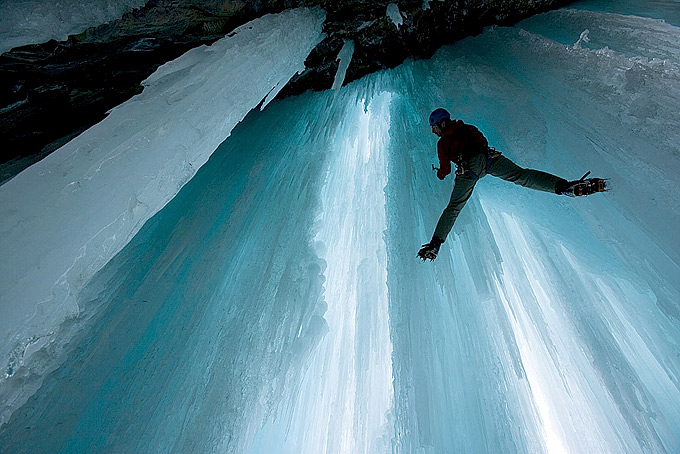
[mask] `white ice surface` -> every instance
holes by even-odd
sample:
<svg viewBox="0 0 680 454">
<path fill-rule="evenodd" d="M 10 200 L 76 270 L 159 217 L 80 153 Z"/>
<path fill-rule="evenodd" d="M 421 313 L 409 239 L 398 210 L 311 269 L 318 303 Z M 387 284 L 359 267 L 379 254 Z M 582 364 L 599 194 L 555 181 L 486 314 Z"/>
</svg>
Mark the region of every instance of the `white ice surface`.
<svg viewBox="0 0 680 454">
<path fill-rule="evenodd" d="M 97 0 L 93 1 L 73 0 L 61 0 L 57 2 L 50 0 L 3 0 L 0 4 L 0 54 L 15 47 L 45 42 L 51 39 L 64 40 L 71 34 L 77 34 L 92 26 L 99 25 L 121 17 L 124 12 L 143 6 L 147 0 Z"/>
<path fill-rule="evenodd" d="M 354 42 L 350 40 L 345 40 L 343 46 L 337 56 L 337 60 L 339 60 L 338 69 L 336 73 L 332 87 L 336 92 L 341 88 L 345 79 L 346 73 L 351 61 L 353 55 L 354 49 Z"/>
<path fill-rule="evenodd" d="M 324 16 L 320 10 L 300 9 L 263 17 L 238 28 L 235 34 L 206 47 L 197 48 L 162 66 L 146 80 L 144 92 L 112 110 L 106 119 L 0 187 L 0 276 L 0 356 L 5 374 L 9 374 L 39 345 L 48 341 L 56 326 L 66 318 L 80 312 L 75 297 L 83 285 L 133 237 L 145 222 L 166 204 L 198 170 L 239 121 L 273 90 L 282 86 L 297 72 L 304 69 L 304 60 L 321 38 L 320 31 Z"/>
<path fill-rule="evenodd" d="M 388 451 L 390 435 L 389 418 L 393 400 L 392 373 L 386 246 L 382 238 L 387 225 L 384 188 L 387 183 L 387 157 L 391 96 L 386 92 L 364 102 L 353 103 L 345 112 L 341 127 L 336 129 L 331 137 L 334 152 L 326 164 L 330 170 L 320 193 L 319 203 L 322 213 L 316 221 L 316 234 L 312 241 L 326 265 L 324 298 L 328 308 L 324 315 L 329 330 L 315 350 L 296 393 L 287 393 L 278 405 L 279 411 L 286 416 L 278 420 L 271 420 L 257 432 L 249 451 L 287 453 L 312 452 L 384 452 Z M 292 425 L 287 436 L 281 436 L 281 430 L 288 424 Z"/>
<path fill-rule="evenodd" d="M 386 10 L 386 14 L 395 25 L 398 29 L 403 23 L 403 17 L 401 13 L 397 4 L 393 3 L 389 3 Z"/>
</svg>

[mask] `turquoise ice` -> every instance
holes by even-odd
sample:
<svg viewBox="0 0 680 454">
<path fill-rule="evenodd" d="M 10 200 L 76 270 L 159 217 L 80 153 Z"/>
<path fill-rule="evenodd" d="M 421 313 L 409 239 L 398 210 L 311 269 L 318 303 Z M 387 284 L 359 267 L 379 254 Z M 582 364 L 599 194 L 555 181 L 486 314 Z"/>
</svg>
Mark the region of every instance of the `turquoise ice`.
<svg viewBox="0 0 680 454">
<path fill-rule="evenodd" d="M 253 109 L 194 176 L 77 294 L 78 314 L 56 326 L 50 342 L 33 348 L 30 361 L 5 374 L 1 385 L 18 396 L 23 389 L 35 389 L 21 406 L 4 400 L 0 442 L 1 452 L 484 453 L 672 453 L 680 451 L 680 226 L 680 27 L 676 17 L 660 20 L 677 2 L 654 2 L 656 11 L 625 1 L 626 16 L 588 2 L 533 18 L 511 28 L 495 27 L 439 51 L 431 60 L 410 62 L 333 90 L 274 101 L 261 111 Z M 450 194 L 452 180 L 439 181 L 432 171 L 436 140 L 425 120 L 435 106 L 482 129 L 492 145 L 522 165 L 577 179 L 587 171 L 610 179 L 610 192 L 577 199 L 530 191 L 493 178 L 482 179 L 435 262 L 421 263 L 414 255 L 428 238 Z"/>
</svg>

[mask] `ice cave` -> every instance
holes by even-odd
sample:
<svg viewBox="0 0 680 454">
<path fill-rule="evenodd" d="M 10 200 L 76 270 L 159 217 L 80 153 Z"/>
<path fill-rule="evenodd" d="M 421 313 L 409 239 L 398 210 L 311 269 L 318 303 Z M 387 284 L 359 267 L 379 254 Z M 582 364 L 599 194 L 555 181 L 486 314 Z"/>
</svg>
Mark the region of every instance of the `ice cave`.
<svg viewBox="0 0 680 454">
<path fill-rule="evenodd" d="M 343 85 L 341 72 L 330 90 L 279 99 L 275 97 L 321 38 L 322 9 L 295 9 L 259 18 L 210 46 L 199 47 L 160 67 L 145 83 L 144 91 L 111 111 L 107 118 L 0 187 L 0 453 L 680 453 L 680 15 L 679 0 L 580 1 L 507 27 L 489 27 L 481 34 L 443 47 L 429 60 L 412 60 Z M 452 180 L 435 178 L 436 142 L 426 119 L 436 106 L 479 128 L 494 147 L 519 164 L 576 180 L 587 171 L 608 179 L 610 191 L 577 199 L 529 190 L 492 177 L 482 178 L 435 262 L 417 260 L 451 194 Z M 348 41 L 340 57 L 349 65 L 353 45 Z M 110 14 L 110 2 L 101 1 L 100 14 Z"/>
</svg>

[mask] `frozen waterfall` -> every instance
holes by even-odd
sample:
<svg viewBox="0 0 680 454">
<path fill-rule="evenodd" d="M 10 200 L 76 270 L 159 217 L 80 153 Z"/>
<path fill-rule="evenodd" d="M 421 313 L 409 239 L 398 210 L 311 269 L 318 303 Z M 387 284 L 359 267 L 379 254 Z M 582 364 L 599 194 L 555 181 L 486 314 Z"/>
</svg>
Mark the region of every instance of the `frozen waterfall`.
<svg viewBox="0 0 680 454">
<path fill-rule="evenodd" d="M 223 125 L 224 141 L 168 204 L 134 231 L 112 236 L 103 246 L 137 232 L 98 272 L 87 278 L 59 319 L 42 315 L 51 308 L 12 306 L 23 335 L 50 333 L 47 341 L 27 343 L 0 378 L 1 413 L 0 452 L 446 453 L 680 453 L 680 235 L 680 53 L 680 20 L 663 16 L 677 0 L 642 5 L 626 0 L 626 16 L 589 1 L 532 18 L 511 28 L 493 27 L 481 35 L 441 49 L 431 60 L 406 63 L 333 90 L 274 101 L 261 111 L 254 108 L 233 130 Z M 491 144 L 519 164 L 575 179 L 587 171 L 610 179 L 611 192 L 575 199 L 528 190 L 488 176 L 480 182 L 435 262 L 421 263 L 414 254 L 429 238 L 452 189 L 452 178 L 439 182 L 432 171 L 436 141 L 425 121 L 434 107 L 443 107 L 483 131 Z M 217 87 L 193 65 L 166 67 L 164 83 L 178 82 L 188 103 L 192 86 Z M 162 120 L 169 134 L 198 110 L 170 109 Z M 130 107 L 127 121 L 107 130 L 121 138 L 138 120 Z M 262 86 L 272 89 L 299 67 L 292 65 Z M 164 175 L 177 186 L 187 179 L 187 166 L 176 166 L 180 176 Z M 217 106 L 206 96 L 201 108 L 218 116 Z M 248 107 L 254 107 L 269 91 L 262 87 Z M 2 266 L 8 270 L 16 258 L 2 253 Z M 307 34 L 311 46 L 319 31 L 311 27 Z M 121 178 L 134 191 L 136 178 Z M 97 192 L 97 172 L 93 173 L 91 190 Z M 163 128 L 139 137 L 153 139 Z"/>
</svg>

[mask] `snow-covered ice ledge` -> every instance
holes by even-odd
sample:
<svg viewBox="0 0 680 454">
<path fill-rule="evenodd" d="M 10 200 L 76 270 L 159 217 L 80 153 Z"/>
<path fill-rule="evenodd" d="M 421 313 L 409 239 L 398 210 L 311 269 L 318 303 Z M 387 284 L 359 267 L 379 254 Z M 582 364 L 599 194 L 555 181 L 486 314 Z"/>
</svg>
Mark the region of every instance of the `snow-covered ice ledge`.
<svg viewBox="0 0 680 454">
<path fill-rule="evenodd" d="M 114 109 L 106 119 L 0 187 L 0 366 L 0 385 L 12 372 L 10 356 L 21 363 L 29 353 L 50 340 L 49 334 L 65 319 L 79 313 L 77 294 L 93 275 L 127 244 L 147 220 L 166 205 L 193 176 L 230 132 L 263 99 L 270 100 L 296 72 L 303 70 L 305 58 L 322 38 L 321 28 L 326 14 L 320 9 L 298 9 L 263 17 L 245 25 L 211 46 L 200 47 L 161 67 L 146 81 L 144 92 Z"/>
</svg>

